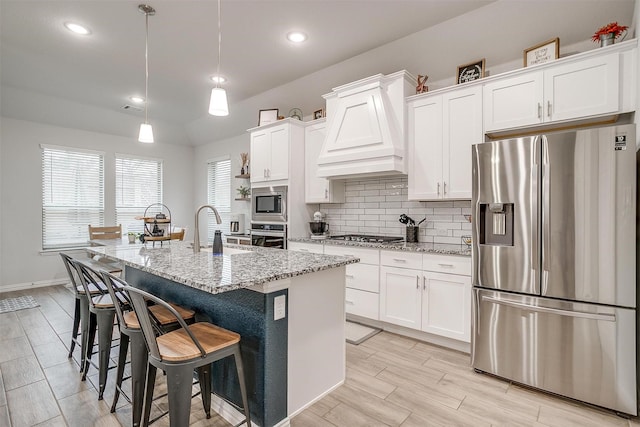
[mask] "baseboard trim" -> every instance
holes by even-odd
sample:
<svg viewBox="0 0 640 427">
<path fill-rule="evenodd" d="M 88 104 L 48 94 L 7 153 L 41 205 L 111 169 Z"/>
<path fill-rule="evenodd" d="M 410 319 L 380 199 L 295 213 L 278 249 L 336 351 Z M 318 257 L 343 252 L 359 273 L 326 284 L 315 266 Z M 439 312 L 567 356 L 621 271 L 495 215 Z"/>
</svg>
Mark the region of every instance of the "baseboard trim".
<svg viewBox="0 0 640 427">
<path fill-rule="evenodd" d="M 26 282 L 0 286 L 0 293 L 31 289 L 50 286 L 58 285 L 62 285 L 68 283 L 68 279 L 55 279 L 51 280 L 47 280 L 32 282 Z"/>
<path fill-rule="evenodd" d="M 345 380 L 343 380 L 338 383 L 330 388 L 326 391 L 305 405 L 289 415 L 288 418 L 291 419 L 308 408 L 322 399 L 326 396 L 331 393 L 344 384 Z"/>
<path fill-rule="evenodd" d="M 215 394 L 212 394 L 211 399 L 211 409 L 220 415 L 226 421 L 233 425 L 237 425 L 245 419 L 244 413 L 240 412 L 230 404 Z M 286 417 L 273 427 L 290 427 L 290 417 Z M 251 425 L 255 427 L 262 427 L 252 421 Z"/>
</svg>

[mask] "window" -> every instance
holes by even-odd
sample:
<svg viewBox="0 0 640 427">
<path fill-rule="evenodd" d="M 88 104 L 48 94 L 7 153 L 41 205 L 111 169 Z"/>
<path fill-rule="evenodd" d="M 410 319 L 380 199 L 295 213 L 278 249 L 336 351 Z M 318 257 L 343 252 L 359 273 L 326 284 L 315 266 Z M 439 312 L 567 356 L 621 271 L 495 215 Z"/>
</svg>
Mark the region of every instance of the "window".
<svg viewBox="0 0 640 427">
<path fill-rule="evenodd" d="M 43 187 L 42 220 L 42 242 L 43 249 L 52 249 L 87 245 L 88 237 L 88 225 L 104 226 L 104 157 L 102 153 L 69 149 L 61 147 L 42 146 L 42 183 Z"/>
<path fill-rule="evenodd" d="M 135 216 L 141 216 L 149 205 L 162 202 L 163 175 L 162 162 L 157 160 L 126 157 L 116 154 L 115 164 L 116 176 L 116 224 L 121 224 L 123 232 L 143 233 L 144 223 L 140 220 L 136 220 Z"/>
<path fill-rule="evenodd" d="M 215 160 L 208 163 L 208 203 L 216 208 L 222 220 L 222 224 L 217 224 L 213 212 L 209 211 L 208 218 L 208 239 L 213 241 L 215 229 L 221 230 L 223 234 L 229 234 L 229 224 L 231 208 L 230 181 L 230 159 L 223 159 L 221 160 Z"/>
</svg>

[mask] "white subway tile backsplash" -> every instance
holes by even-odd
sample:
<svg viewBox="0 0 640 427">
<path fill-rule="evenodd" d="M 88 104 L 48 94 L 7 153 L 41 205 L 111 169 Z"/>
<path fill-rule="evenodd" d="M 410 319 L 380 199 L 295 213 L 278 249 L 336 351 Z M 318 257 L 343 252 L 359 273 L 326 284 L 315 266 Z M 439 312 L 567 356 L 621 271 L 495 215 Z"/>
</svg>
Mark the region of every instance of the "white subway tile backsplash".
<svg viewBox="0 0 640 427">
<path fill-rule="evenodd" d="M 349 234 L 354 233 L 405 236 L 405 226 L 398 221 L 400 214 L 404 213 L 412 217 L 417 223 L 426 216 L 427 220 L 420 225 L 419 240 L 425 242 L 452 244 L 461 244 L 461 236 L 471 234 L 471 225 L 464 216 L 471 213 L 470 201 L 437 201 L 429 202 L 409 201 L 407 177 L 393 177 L 345 181 L 345 204 L 320 204 L 319 209 L 326 214 L 332 234 Z"/>
</svg>

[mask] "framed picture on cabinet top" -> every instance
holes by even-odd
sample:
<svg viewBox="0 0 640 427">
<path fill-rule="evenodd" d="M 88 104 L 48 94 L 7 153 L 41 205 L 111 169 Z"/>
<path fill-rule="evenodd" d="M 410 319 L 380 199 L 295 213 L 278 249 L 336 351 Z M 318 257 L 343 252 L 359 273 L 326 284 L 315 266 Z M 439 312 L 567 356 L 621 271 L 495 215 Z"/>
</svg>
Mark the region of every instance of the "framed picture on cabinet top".
<svg viewBox="0 0 640 427">
<path fill-rule="evenodd" d="M 485 75 L 485 58 L 468 64 L 462 65 L 457 67 L 457 75 L 456 84 L 459 84 L 469 82 L 483 78 Z"/>
<path fill-rule="evenodd" d="M 320 109 L 315 111 L 314 110 L 313 117 L 314 120 L 322 118 L 325 116 L 324 111 L 324 109 Z"/>
<path fill-rule="evenodd" d="M 279 109 L 266 109 L 262 110 L 259 110 L 259 115 L 258 126 L 260 126 L 271 123 L 278 121 L 279 115 L 278 117 Z"/>
<path fill-rule="evenodd" d="M 549 40 L 524 50 L 523 56 L 524 60 L 524 67 L 541 64 L 552 61 L 559 58 L 559 38 L 556 38 Z"/>
</svg>

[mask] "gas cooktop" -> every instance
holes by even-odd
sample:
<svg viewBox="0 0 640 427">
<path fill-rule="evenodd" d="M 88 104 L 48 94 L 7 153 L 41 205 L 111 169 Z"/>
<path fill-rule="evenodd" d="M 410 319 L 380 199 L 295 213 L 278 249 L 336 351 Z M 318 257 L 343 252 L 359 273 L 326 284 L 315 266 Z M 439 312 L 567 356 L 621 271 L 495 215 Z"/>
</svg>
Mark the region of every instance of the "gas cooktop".
<svg viewBox="0 0 640 427">
<path fill-rule="evenodd" d="M 338 240 L 359 242 L 382 243 L 387 243 L 400 242 L 404 240 L 403 237 L 389 236 L 360 235 L 347 234 L 349 235 L 340 235 L 332 236 L 328 239 L 333 240 Z"/>
</svg>

